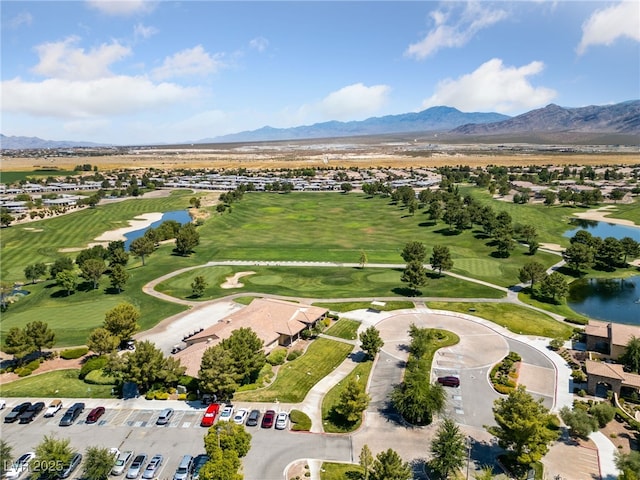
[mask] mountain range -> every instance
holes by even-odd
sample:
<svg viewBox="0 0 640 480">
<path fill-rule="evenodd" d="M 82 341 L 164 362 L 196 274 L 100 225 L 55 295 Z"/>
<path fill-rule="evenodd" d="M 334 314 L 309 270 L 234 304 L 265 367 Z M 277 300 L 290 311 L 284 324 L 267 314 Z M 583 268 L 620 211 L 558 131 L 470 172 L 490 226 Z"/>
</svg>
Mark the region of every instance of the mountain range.
<svg viewBox="0 0 640 480">
<path fill-rule="evenodd" d="M 439 106 L 416 112 L 369 118 L 365 120 L 348 122 L 332 121 L 289 128 L 275 128 L 267 126 L 260 129 L 182 143 L 193 144 L 295 140 L 407 133 L 442 132 L 450 139 L 481 138 L 484 143 L 500 137 L 528 134 L 555 134 L 570 139 L 572 135 L 597 134 L 616 134 L 616 143 L 629 142 L 634 145 L 640 142 L 640 99 L 610 105 L 567 108 L 553 104 L 512 117 L 496 113 L 465 113 L 451 107 Z M 103 147 L 108 145 L 85 142 L 43 140 L 37 137 L 10 137 L 0 134 L 0 149 L 24 149 L 90 147 Z"/>
</svg>

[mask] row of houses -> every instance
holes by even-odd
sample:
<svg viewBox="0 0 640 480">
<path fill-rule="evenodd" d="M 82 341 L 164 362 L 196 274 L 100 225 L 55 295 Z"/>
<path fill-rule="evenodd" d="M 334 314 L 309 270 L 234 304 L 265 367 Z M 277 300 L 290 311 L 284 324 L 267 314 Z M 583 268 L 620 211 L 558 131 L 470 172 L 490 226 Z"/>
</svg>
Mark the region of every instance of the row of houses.
<svg viewBox="0 0 640 480">
<path fill-rule="evenodd" d="M 78 201 L 84 198 L 83 196 L 73 195 L 62 195 L 54 199 L 43 199 L 42 202 L 43 207 L 48 208 L 63 208 L 74 207 L 78 205 Z M 25 213 L 29 211 L 29 202 L 25 201 L 20 201 L 4 198 L 0 198 L 0 207 L 6 209 L 7 212 L 12 213 Z"/>
</svg>

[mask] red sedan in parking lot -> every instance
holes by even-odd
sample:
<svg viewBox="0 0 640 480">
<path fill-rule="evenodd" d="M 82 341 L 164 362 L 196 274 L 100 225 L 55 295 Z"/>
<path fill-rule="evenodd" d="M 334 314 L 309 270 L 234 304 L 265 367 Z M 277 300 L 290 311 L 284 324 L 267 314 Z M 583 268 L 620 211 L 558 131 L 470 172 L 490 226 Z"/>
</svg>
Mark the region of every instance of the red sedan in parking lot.
<svg viewBox="0 0 640 480">
<path fill-rule="evenodd" d="M 105 408 L 101 406 L 99 406 L 91 410 L 87 417 L 86 422 L 87 423 L 95 423 L 105 412 Z"/>
<path fill-rule="evenodd" d="M 267 410 L 264 415 L 261 423 L 261 427 L 264 428 L 270 428 L 273 426 L 276 414 L 277 413 L 273 410 Z"/>
<path fill-rule="evenodd" d="M 220 404 L 216 403 L 210 404 L 205 412 L 201 421 L 201 427 L 208 427 L 212 426 L 218 413 L 220 408 Z"/>
</svg>

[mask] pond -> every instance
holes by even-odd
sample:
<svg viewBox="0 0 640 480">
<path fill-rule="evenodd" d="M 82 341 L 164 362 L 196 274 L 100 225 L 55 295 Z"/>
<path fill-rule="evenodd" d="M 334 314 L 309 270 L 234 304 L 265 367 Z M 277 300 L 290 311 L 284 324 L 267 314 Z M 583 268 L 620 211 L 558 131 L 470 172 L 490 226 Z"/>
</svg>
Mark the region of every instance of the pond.
<svg viewBox="0 0 640 480">
<path fill-rule="evenodd" d="M 571 238 L 580 230 L 586 230 L 594 236 L 602 238 L 613 237 L 617 239 L 621 239 L 625 237 L 629 237 L 640 243 L 640 227 L 622 225 L 599 221 L 580 219 L 571 219 L 570 223 L 576 227 L 567 231 L 562 235 L 565 237 Z"/>
<path fill-rule="evenodd" d="M 640 275 L 622 279 L 581 279 L 572 283 L 567 303 L 574 311 L 598 320 L 629 324 L 638 325 L 640 334 Z"/>
<path fill-rule="evenodd" d="M 191 222 L 191 218 L 189 214 L 188 210 L 177 210 L 164 213 L 160 220 L 154 222 L 148 227 L 130 232 L 124 235 L 126 239 L 125 242 L 125 250 L 128 250 L 131 242 L 136 239 L 144 235 L 145 232 L 150 228 L 156 228 L 165 221 L 173 220 L 183 224 Z"/>
</svg>

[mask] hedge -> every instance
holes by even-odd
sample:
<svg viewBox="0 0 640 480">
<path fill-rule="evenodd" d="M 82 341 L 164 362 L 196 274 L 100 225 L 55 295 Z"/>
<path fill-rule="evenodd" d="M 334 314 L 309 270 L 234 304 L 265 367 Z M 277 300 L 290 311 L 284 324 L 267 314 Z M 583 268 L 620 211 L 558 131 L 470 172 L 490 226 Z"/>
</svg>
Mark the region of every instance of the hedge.
<svg viewBox="0 0 640 480">
<path fill-rule="evenodd" d="M 287 350 L 284 348 L 276 348 L 267 356 L 266 360 L 269 364 L 274 366 L 278 365 L 282 365 L 284 363 L 287 356 Z"/>
<path fill-rule="evenodd" d="M 81 366 L 79 377 L 80 379 L 84 379 L 89 373 L 93 371 L 102 369 L 108 362 L 108 358 L 105 356 L 97 356 L 99 357 L 94 357 L 87 359 L 85 363 Z"/>
<path fill-rule="evenodd" d="M 80 347 L 78 348 L 65 350 L 60 353 L 60 357 L 67 360 L 77 359 L 87 354 L 89 350 L 87 347 Z"/>
<path fill-rule="evenodd" d="M 286 358 L 288 361 L 292 361 L 296 359 L 301 356 L 304 352 L 301 350 L 293 350 L 291 351 L 290 351 Z"/>
<path fill-rule="evenodd" d="M 112 385 L 116 384 L 116 378 L 103 374 L 102 369 L 95 369 L 86 374 L 84 378 L 84 382 L 89 384 L 102 385 Z"/>
<path fill-rule="evenodd" d="M 291 429 L 295 431 L 309 431 L 311 427 L 311 421 L 310 417 L 303 412 L 296 409 L 292 409 L 289 415 L 290 420 L 293 424 Z"/>
</svg>

